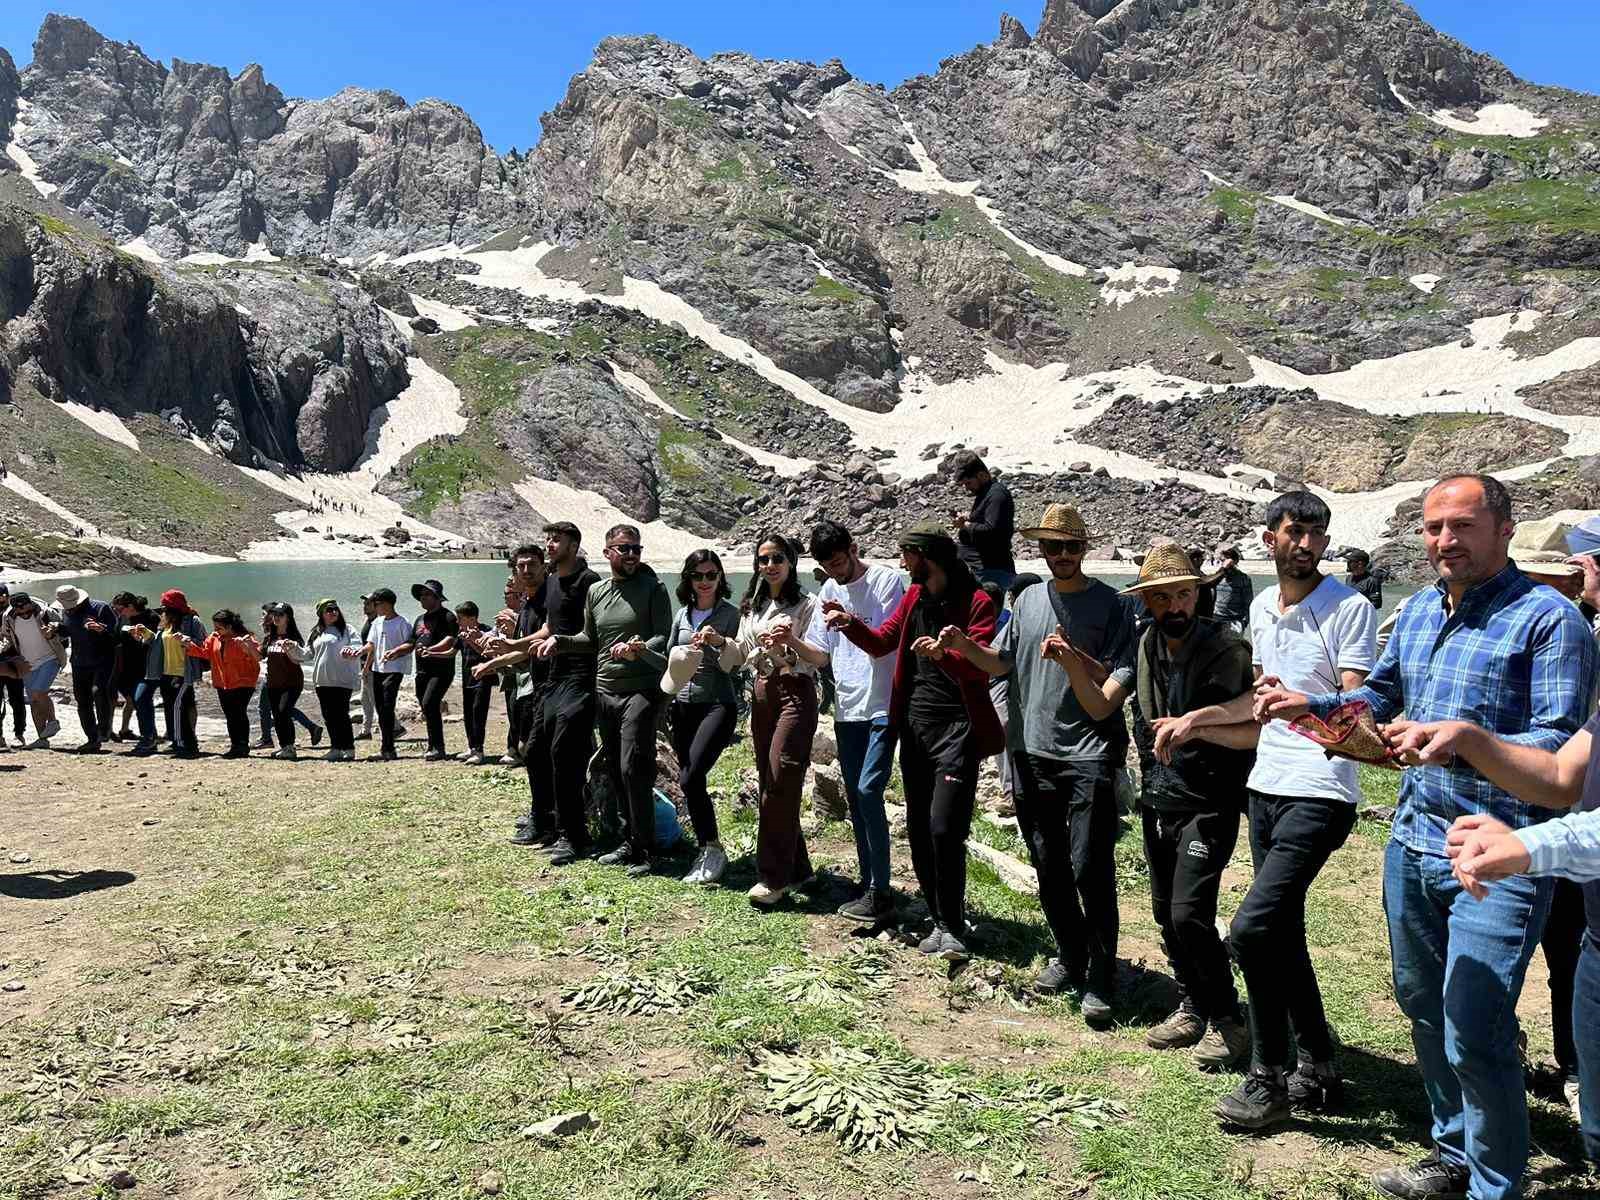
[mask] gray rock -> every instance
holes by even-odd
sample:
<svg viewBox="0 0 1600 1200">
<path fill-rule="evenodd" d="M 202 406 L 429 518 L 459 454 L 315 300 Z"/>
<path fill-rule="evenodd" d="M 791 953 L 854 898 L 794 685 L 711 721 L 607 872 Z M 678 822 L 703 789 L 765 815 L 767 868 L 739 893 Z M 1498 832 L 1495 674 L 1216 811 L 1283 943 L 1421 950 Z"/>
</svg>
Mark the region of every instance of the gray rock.
<svg viewBox="0 0 1600 1200">
<path fill-rule="evenodd" d="M 582 1111 L 556 1115 L 526 1127 L 522 1132 L 524 1137 L 542 1139 L 557 1139 L 571 1136 L 590 1128 L 597 1124 L 594 1115 L 586 1111 Z"/>
<path fill-rule="evenodd" d="M 1493 177 L 1493 173 L 1484 158 L 1467 149 L 1458 149 L 1452 153 L 1444 171 L 1444 183 L 1457 191 L 1475 191 L 1487 186 Z"/>
</svg>

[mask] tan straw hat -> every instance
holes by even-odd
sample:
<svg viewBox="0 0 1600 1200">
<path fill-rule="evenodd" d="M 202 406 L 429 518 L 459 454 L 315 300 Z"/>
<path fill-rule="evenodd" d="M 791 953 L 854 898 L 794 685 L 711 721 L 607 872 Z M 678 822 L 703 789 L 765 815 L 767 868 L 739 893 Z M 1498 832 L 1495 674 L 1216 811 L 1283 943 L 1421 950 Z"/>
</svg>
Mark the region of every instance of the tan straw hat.
<svg viewBox="0 0 1600 1200">
<path fill-rule="evenodd" d="M 1079 512 L 1072 506 L 1065 504 L 1050 504 L 1046 508 L 1038 526 L 1019 530 L 1020 536 L 1032 540 L 1077 540 L 1088 544 L 1090 540 L 1089 532 Z"/>
<path fill-rule="evenodd" d="M 1138 581 L 1121 592 L 1125 595 L 1136 593 L 1153 588 L 1188 583 L 1198 584 L 1203 581 L 1197 573 L 1187 552 L 1180 546 L 1174 543 L 1158 543 L 1151 548 L 1141 565 Z"/>
<path fill-rule="evenodd" d="M 1579 577 L 1583 575 L 1583 568 L 1579 565 L 1567 563 L 1568 556 L 1561 552 L 1544 550 L 1522 552 L 1515 555 L 1515 565 L 1526 575 L 1545 578 L 1564 578 Z"/>
</svg>

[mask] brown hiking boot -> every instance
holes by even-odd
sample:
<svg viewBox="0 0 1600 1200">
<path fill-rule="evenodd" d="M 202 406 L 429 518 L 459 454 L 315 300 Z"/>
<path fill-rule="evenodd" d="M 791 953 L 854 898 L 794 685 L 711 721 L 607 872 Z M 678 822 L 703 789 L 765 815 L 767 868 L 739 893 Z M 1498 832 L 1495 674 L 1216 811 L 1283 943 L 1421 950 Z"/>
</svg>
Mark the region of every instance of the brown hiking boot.
<svg viewBox="0 0 1600 1200">
<path fill-rule="evenodd" d="M 1148 1047 L 1159 1050 L 1167 1050 L 1187 1048 L 1195 1045 L 1201 1041 L 1206 1031 L 1206 1022 L 1185 1002 L 1165 1020 L 1148 1030 L 1146 1040 Z"/>
<path fill-rule="evenodd" d="M 1196 1066 L 1203 1071 L 1221 1072 L 1241 1070 L 1248 1061 L 1251 1049 L 1251 1038 L 1248 1026 L 1236 1017 L 1226 1017 L 1212 1020 L 1210 1028 L 1195 1048 L 1194 1059 Z"/>
</svg>

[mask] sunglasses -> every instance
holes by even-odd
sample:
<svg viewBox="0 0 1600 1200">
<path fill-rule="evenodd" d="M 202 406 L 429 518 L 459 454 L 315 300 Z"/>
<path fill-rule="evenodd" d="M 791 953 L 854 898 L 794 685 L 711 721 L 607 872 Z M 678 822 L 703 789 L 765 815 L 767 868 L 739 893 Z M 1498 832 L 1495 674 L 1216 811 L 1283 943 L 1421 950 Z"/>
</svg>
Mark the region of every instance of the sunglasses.
<svg viewBox="0 0 1600 1200">
<path fill-rule="evenodd" d="M 642 552 L 642 545 L 636 544 L 623 543 L 610 546 L 607 549 L 611 552 L 624 556 L 639 556 Z"/>
<path fill-rule="evenodd" d="M 691 574 L 691 578 L 696 581 L 715 582 L 721 578 L 721 572 L 714 570 L 707 571 L 696 571 Z"/>
<path fill-rule="evenodd" d="M 1074 554 L 1081 554 L 1085 548 L 1085 543 L 1080 540 L 1041 539 L 1039 543 L 1042 552 L 1047 555 Z"/>
<path fill-rule="evenodd" d="M 757 555 L 756 562 L 758 566 L 776 565 L 788 562 L 787 556 L 781 554 L 773 554 L 769 555 Z"/>
</svg>

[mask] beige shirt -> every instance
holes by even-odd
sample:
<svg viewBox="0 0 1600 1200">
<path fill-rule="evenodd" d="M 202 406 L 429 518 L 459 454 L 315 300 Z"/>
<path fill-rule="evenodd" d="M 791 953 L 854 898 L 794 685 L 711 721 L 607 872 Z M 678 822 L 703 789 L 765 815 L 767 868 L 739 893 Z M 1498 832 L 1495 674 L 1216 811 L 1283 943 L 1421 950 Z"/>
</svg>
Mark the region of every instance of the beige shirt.
<svg viewBox="0 0 1600 1200">
<path fill-rule="evenodd" d="M 747 664 L 759 676 L 788 673 L 816 677 L 817 668 L 803 660 L 789 646 L 773 653 L 760 644 L 760 635 L 770 631 L 781 622 L 789 622 L 797 639 L 802 639 L 811 627 L 815 612 L 815 599 L 809 595 L 803 595 L 797 603 L 786 607 L 770 603 L 763 611 L 747 613 L 742 617 L 737 636 L 726 643 L 720 655 L 720 664 L 725 671 Z"/>
</svg>

